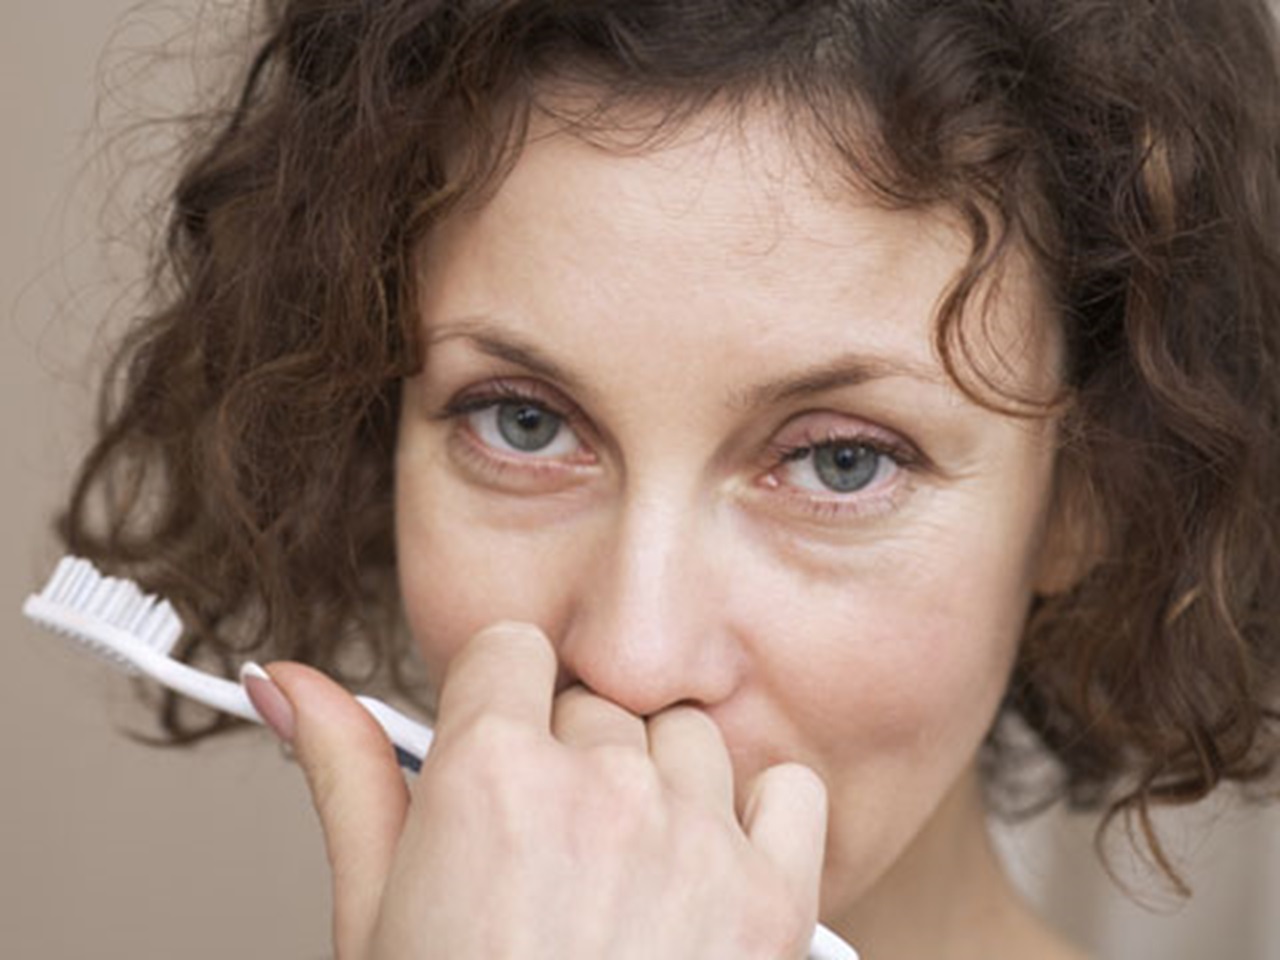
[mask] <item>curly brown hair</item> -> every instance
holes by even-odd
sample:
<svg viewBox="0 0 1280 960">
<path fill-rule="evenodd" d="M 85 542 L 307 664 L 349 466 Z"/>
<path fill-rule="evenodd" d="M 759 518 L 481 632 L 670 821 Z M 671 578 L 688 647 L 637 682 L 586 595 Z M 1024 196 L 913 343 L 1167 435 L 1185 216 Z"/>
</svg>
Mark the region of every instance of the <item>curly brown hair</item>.
<svg viewBox="0 0 1280 960">
<path fill-rule="evenodd" d="M 962 213 L 973 241 L 969 260 L 938 310 L 937 349 L 968 393 L 1025 417 L 1045 414 L 973 377 L 963 306 L 1010 249 L 1026 254 L 1055 307 L 1067 347 L 1070 408 L 1061 460 L 1064 491 L 1099 533 L 1077 580 L 1034 604 L 1005 707 L 1059 762 L 1058 796 L 1138 820 L 1149 839 L 1153 805 L 1196 801 L 1224 781 L 1258 785 L 1274 766 L 1280 611 L 1280 77 L 1275 24 L 1263 0 L 702 0 L 277 0 L 263 7 L 264 37 L 235 103 L 199 138 L 175 188 L 153 307 L 123 340 L 106 381 L 99 432 L 59 526 L 68 547 L 173 598 L 189 626 L 180 655 L 229 669 L 246 653 L 315 663 L 349 681 L 400 669 L 404 644 L 394 580 L 391 473 L 401 380 L 419 367 L 413 277 L 433 224 L 500 182 L 548 85 L 565 80 L 585 94 L 561 120 L 585 136 L 610 131 L 614 106 L 645 103 L 652 118 L 636 147 L 714 102 L 779 104 L 832 165 L 898 208 L 943 204 Z M 187 742 L 229 725 L 167 700 L 162 719 L 171 737 Z M 997 774 L 1013 767 L 991 738 Z"/>
</svg>

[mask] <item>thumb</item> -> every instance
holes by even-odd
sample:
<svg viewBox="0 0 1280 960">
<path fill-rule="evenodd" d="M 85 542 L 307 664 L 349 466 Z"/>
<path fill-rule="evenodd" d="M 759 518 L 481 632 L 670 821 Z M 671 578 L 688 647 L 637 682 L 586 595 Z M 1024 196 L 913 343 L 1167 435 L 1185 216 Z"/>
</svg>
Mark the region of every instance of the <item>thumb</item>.
<svg viewBox="0 0 1280 960">
<path fill-rule="evenodd" d="M 339 960 L 357 960 L 369 942 L 408 807 L 409 794 L 390 742 L 375 720 L 347 691 L 320 672 L 297 663 L 281 662 L 270 665 L 265 681 L 248 670 L 244 685 L 252 701 L 280 736 L 290 743 L 304 774 L 321 823 L 333 882 L 333 926 L 335 954 Z"/>
</svg>

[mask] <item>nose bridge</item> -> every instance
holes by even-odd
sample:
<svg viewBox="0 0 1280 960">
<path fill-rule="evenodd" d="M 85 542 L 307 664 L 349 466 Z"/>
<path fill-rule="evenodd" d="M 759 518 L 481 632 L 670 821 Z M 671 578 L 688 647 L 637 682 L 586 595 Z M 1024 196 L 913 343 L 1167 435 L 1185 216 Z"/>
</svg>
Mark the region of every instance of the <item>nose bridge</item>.
<svg viewBox="0 0 1280 960">
<path fill-rule="evenodd" d="M 635 496 L 618 512 L 593 557 L 592 567 L 582 579 L 573 616 L 562 641 L 561 659 L 572 675 L 594 691 L 641 715 L 648 715 L 681 701 L 711 704 L 733 687 L 734 671 L 720 591 L 709 559 L 712 533 L 706 516 L 691 506 L 676 505 L 670 498 Z"/>
</svg>

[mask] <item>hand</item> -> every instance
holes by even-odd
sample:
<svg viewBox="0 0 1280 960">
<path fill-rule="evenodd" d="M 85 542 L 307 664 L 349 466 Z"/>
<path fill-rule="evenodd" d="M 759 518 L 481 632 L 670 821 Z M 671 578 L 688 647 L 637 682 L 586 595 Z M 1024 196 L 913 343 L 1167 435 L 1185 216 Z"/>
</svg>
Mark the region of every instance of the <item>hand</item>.
<svg viewBox="0 0 1280 960">
<path fill-rule="evenodd" d="M 762 772 L 751 786 L 738 821 L 730 759 L 716 724 L 702 711 L 682 705 L 642 719 L 578 686 L 554 695 L 557 664 L 551 644 L 533 627 L 505 624 L 481 632 L 454 657 L 442 686 L 435 743 L 412 790 L 405 784 L 383 732 L 351 697 L 321 674 L 296 664 L 274 664 L 269 672 L 293 708 L 293 746 L 306 775 L 324 832 L 334 883 L 334 940 L 338 960 L 406 960 L 410 958 L 566 958 L 778 960 L 803 957 L 816 920 L 826 816 L 825 791 L 816 775 L 800 765 L 783 764 Z"/>
</svg>

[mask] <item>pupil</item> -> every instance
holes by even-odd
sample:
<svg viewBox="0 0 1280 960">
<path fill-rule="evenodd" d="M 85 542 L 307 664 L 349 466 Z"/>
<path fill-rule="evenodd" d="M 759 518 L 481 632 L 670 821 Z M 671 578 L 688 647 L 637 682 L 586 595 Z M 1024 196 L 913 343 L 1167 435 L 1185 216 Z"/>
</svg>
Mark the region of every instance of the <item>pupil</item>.
<svg viewBox="0 0 1280 960">
<path fill-rule="evenodd" d="M 498 409 L 498 428 L 504 440 L 516 449 L 525 452 L 533 452 L 548 446 L 555 438 L 560 428 L 560 418 L 539 407 L 525 403 L 503 403 Z"/>
<path fill-rule="evenodd" d="M 879 452 L 865 446 L 854 444 L 818 446 L 814 452 L 815 469 L 822 483 L 835 492 L 847 493 L 856 491 L 864 487 L 874 479 L 879 465 Z"/>
</svg>

